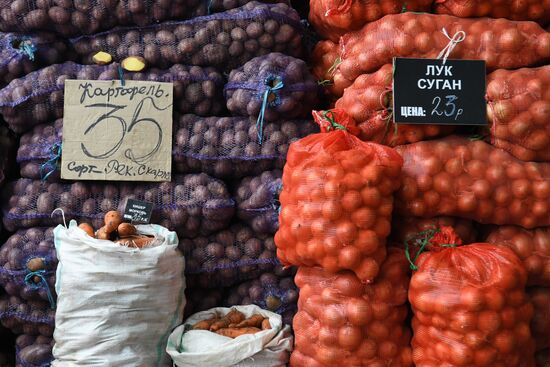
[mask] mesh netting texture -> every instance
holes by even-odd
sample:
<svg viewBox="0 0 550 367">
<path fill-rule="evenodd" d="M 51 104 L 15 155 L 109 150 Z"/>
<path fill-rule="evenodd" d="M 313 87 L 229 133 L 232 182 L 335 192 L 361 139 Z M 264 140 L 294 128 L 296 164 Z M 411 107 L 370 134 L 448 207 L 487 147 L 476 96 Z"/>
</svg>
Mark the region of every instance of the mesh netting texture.
<svg viewBox="0 0 550 367">
<path fill-rule="evenodd" d="M 256 119 L 241 117 L 209 117 L 205 118 L 192 115 L 182 115 L 175 121 L 173 155 L 174 170 L 181 173 L 196 172 L 204 172 L 219 178 L 237 178 L 260 173 L 266 170 L 281 168 L 284 164 L 290 144 L 295 141 L 314 132 L 319 131 L 317 126 L 309 121 L 279 121 L 275 123 L 267 123 L 262 126 L 257 123 Z"/>
<path fill-rule="evenodd" d="M 21 230 L 11 236 L 0 249 L 0 284 L 9 295 L 14 295 L 26 300 L 41 300 L 50 302 L 54 307 L 55 303 L 55 290 L 56 270 L 58 261 L 55 249 L 53 235 L 53 228 L 30 228 L 32 229 Z"/>
<path fill-rule="evenodd" d="M 12 157 L 13 153 L 16 148 L 17 140 L 10 132 L 6 126 L 0 124 L 0 188 L 4 181 L 6 173 L 10 170 L 13 163 Z"/>
<path fill-rule="evenodd" d="M 315 79 L 310 73 L 306 64 L 303 60 L 277 53 L 272 53 L 249 60 L 242 68 L 232 70 L 224 89 L 228 109 L 234 116 L 248 116 L 257 118 L 261 121 L 275 122 L 282 119 L 304 118 L 308 116 L 319 100 L 319 87 Z"/>
<path fill-rule="evenodd" d="M 487 99 L 488 103 L 487 110 L 492 144 L 509 152 L 515 157 L 524 161 L 550 161 L 550 132 L 547 127 L 550 119 L 550 65 L 537 68 L 525 68 L 511 71 L 505 70 L 498 70 L 487 76 Z"/>
<path fill-rule="evenodd" d="M 297 57 L 303 56 L 302 36 L 303 32 L 298 13 L 285 3 L 271 4 L 263 4 L 256 2 L 249 2 L 245 6 L 222 13 L 180 22 L 168 22 L 147 27 L 118 29 L 90 36 L 84 36 L 70 40 L 83 63 L 92 63 L 92 57 L 96 52 L 103 51 L 112 55 L 115 61 L 120 61 L 129 56 L 142 56 L 150 66 L 166 67 L 177 63 L 205 66 L 212 66 L 227 72 L 242 65 L 253 58 L 273 52 L 279 52 Z"/>
<path fill-rule="evenodd" d="M 205 174 L 192 174 L 188 175 L 175 175 L 173 181 L 159 184 L 130 183 L 80 182 L 69 184 L 49 183 L 24 179 L 13 182 L 4 190 L 4 224 L 6 229 L 13 231 L 18 228 L 28 228 L 40 226 L 53 226 L 64 223 L 59 211 L 52 217 L 52 212 L 57 208 L 62 209 L 67 220 L 74 219 L 80 222 L 88 222 L 95 228 L 102 228 L 104 214 L 110 210 L 124 211 L 126 200 L 130 198 L 154 203 L 152 222 L 177 232 L 180 238 L 191 238 L 202 234 L 207 235 L 225 228 L 232 219 L 234 212 L 234 204 L 224 183 Z"/>
<path fill-rule="evenodd" d="M 475 17 L 505 18 L 520 21 L 536 21 L 544 25 L 550 21 L 550 2 L 538 0 L 516 1 L 510 1 L 502 2 L 498 0 L 487 1 L 481 0 L 435 0 L 435 12 L 441 14 L 448 14 L 464 18 Z"/>
<path fill-rule="evenodd" d="M 404 248 L 405 242 L 415 237 L 420 234 L 430 230 L 436 230 L 443 226 L 451 227 L 458 236 L 466 243 L 472 243 L 476 241 L 478 233 L 472 220 L 455 217 L 446 216 L 442 216 L 431 218 L 421 218 L 409 216 L 403 217 L 395 214 L 392 219 L 391 233 L 388 242 Z"/>
<path fill-rule="evenodd" d="M 525 162 L 518 160 L 508 153 L 479 140 L 473 141 L 462 137 L 452 136 L 442 139 L 422 142 L 396 147 L 404 160 L 402 175 L 402 185 L 396 196 L 396 212 L 401 215 L 429 218 L 436 216 L 457 216 L 488 224 L 508 224 L 531 228 L 550 225 L 550 163 Z"/>
<path fill-rule="evenodd" d="M 279 195 L 282 188 L 282 171 L 278 169 L 270 171 L 266 171 L 257 176 L 246 177 L 241 180 L 236 190 L 235 197 L 238 218 L 245 222 L 257 233 L 275 234 L 279 227 L 279 223 L 278 218 L 280 205 L 279 200 Z"/>
<path fill-rule="evenodd" d="M 26 301 L 16 296 L 0 295 L 0 324 L 10 330 L 15 334 L 19 334 L 42 335 L 51 337 L 53 335 L 55 319 L 55 311 L 47 301 Z"/>
<path fill-rule="evenodd" d="M 226 297 L 222 302 L 227 308 L 236 305 L 245 305 L 254 304 L 264 309 L 280 314 L 283 318 L 284 323 L 290 325 L 297 309 L 298 291 L 292 276 L 288 277 L 279 276 L 273 273 L 264 273 L 256 279 L 244 282 L 229 289 Z"/>
<path fill-rule="evenodd" d="M 0 33 L 0 88 L 2 88 L 14 79 L 21 77 L 42 67 L 55 64 L 74 59 L 76 55 L 67 42 L 62 40 L 53 34 L 41 32 L 33 35 L 23 35 L 11 33 Z"/>
<path fill-rule="evenodd" d="M 26 132 L 36 125 L 42 123 L 50 122 L 63 117 L 64 97 L 64 82 L 68 79 L 97 80 L 120 80 L 118 63 L 105 66 L 91 65 L 81 65 L 68 62 L 63 64 L 58 64 L 33 72 L 22 78 L 13 80 L 8 86 L 0 91 L 0 111 L 11 129 L 18 133 Z M 200 115 L 206 115 L 217 114 L 225 110 L 225 104 L 223 100 L 223 91 L 224 77 L 212 68 L 206 68 L 177 64 L 166 70 L 152 69 L 143 72 L 131 73 L 124 73 L 124 79 L 129 80 L 168 82 L 174 82 L 174 110 L 183 113 L 194 113 Z"/>
<path fill-rule="evenodd" d="M 24 334 L 17 337 L 16 342 L 16 367 L 48 367 L 53 359 L 52 351 L 54 343 L 53 338 L 40 335 L 36 336 Z"/>
<path fill-rule="evenodd" d="M 531 331 L 535 340 L 536 350 L 542 350 L 550 347 L 550 315 L 548 311 L 550 308 L 550 288 L 546 287 L 533 287 L 527 289 L 527 293 L 534 307 L 534 312 L 533 319 L 531 323 Z"/>
<path fill-rule="evenodd" d="M 43 124 L 35 126 L 32 130 L 21 136 L 16 160 L 20 167 L 20 174 L 22 178 L 40 179 L 44 179 L 50 182 L 56 182 L 60 180 L 60 167 L 62 138 L 63 120 L 59 118 L 54 124 Z"/>
<path fill-rule="evenodd" d="M 272 271 L 279 275 L 288 274 L 289 270 L 284 270 L 276 256 L 276 248 L 272 236 L 256 234 L 249 228 L 237 222 L 229 228 L 207 237 L 199 237 L 192 239 L 180 239 L 180 249 L 184 253 L 186 262 L 186 281 L 190 288 L 198 288 L 227 287 L 243 281 L 256 278 L 264 272 Z"/>
<path fill-rule="evenodd" d="M 393 64 L 386 64 L 376 72 L 372 74 L 361 74 L 350 87 L 346 88 L 341 98 L 336 101 L 335 107 L 343 109 L 355 120 L 360 130 L 359 139 L 371 141 L 390 146 L 394 146 L 408 144 L 450 134 L 455 130 L 455 126 L 435 125 L 394 124 L 393 119 Z"/>
<path fill-rule="evenodd" d="M 215 12 L 222 12 L 245 4 L 250 0 L 119 0 L 53 1 L 31 0 L 1 0 L 0 5 L 0 30 L 4 31 L 23 32 L 42 30 L 51 30 L 66 36 L 72 36 L 95 33 L 118 26 L 127 26 L 131 25 L 144 26 L 171 19 L 186 19 Z"/>
</svg>

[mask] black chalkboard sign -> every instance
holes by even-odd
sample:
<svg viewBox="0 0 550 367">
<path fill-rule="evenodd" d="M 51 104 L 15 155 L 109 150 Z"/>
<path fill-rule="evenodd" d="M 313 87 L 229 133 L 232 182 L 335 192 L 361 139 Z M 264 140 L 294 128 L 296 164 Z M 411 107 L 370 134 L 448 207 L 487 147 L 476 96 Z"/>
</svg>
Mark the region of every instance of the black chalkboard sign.
<svg viewBox="0 0 550 367">
<path fill-rule="evenodd" d="M 128 199 L 123 215 L 123 219 L 132 223 L 137 224 L 149 224 L 150 222 L 153 208 L 153 204 L 149 202 L 141 201 L 133 199 Z"/>
<path fill-rule="evenodd" d="M 393 114 L 395 123 L 412 124 L 469 125 L 487 125 L 485 96 L 486 90 L 486 70 L 485 61 L 479 60 L 453 60 L 449 59 L 444 63 L 439 59 L 394 58 L 393 90 Z"/>
</svg>

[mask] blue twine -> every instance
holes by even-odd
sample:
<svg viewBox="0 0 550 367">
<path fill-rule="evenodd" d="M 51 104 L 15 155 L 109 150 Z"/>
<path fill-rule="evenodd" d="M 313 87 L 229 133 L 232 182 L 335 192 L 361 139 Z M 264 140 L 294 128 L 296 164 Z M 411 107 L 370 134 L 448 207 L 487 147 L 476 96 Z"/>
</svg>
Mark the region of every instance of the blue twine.
<svg viewBox="0 0 550 367">
<path fill-rule="evenodd" d="M 122 86 L 125 86 L 124 72 L 121 66 L 119 64 L 118 68 L 118 72 L 120 81 Z"/>
<path fill-rule="evenodd" d="M 263 98 L 262 104 L 256 125 L 258 132 L 259 145 L 262 145 L 263 137 L 263 126 L 264 122 L 265 110 L 267 108 L 269 95 L 273 92 L 275 92 L 283 88 L 284 84 L 281 78 L 277 76 L 270 76 L 265 79 L 264 83 L 267 87 L 264 93 Z M 273 87 L 270 85 L 275 82 Z"/>
<path fill-rule="evenodd" d="M 50 149 L 50 153 L 49 160 L 45 162 L 45 163 L 41 165 L 40 170 L 41 179 L 44 181 L 56 171 L 58 162 L 61 158 L 62 152 L 62 143 L 55 143 Z M 49 169 L 45 175 L 44 172 L 47 169 L 45 168 Z"/>
<path fill-rule="evenodd" d="M 44 270 L 37 270 L 39 271 L 29 272 L 25 277 L 25 283 L 31 287 L 32 289 L 36 289 L 45 288 L 47 292 L 48 300 L 52 309 L 56 309 L 56 303 L 48 283 L 44 275 L 45 275 L 46 271 Z M 37 285 L 32 278 L 36 276 L 40 278 L 40 281 Z"/>
<path fill-rule="evenodd" d="M 207 10 L 207 15 L 211 15 L 211 8 L 213 4 L 213 1 L 215 0 L 210 0 L 208 1 Z"/>
<path fill-rule="evenodd" d="M 32 61 L 34 61 L 34 54 L 37 50 L 36 46 L 34 45 L 30 39 L 26 39 L 22 41 L 21 42 L 18 48 L 18 49 Z"/>
</svg>

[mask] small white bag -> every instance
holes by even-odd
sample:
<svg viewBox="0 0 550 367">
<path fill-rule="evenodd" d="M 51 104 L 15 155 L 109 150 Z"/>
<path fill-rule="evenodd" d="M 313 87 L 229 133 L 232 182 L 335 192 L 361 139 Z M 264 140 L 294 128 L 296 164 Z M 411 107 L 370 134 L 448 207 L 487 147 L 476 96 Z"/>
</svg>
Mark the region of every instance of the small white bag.
<svg viewBox="0 0 550 367">
<path fill-rule="evenodd" d="M 75 221 L 71 221 L 69 228 L 60 225 L 54 231 L 54 239 L 59 263 L 57 271 L 56 289 L 58 296 L 56 319 L 54 355 L 53 367 L 82 367 L 86 366 L 109 367 L 150 367 L 170 365 L 170 360 L 164 349 L 169 335 L 175 327 L 181 323 L 185 301 L 184 258 L 177 249 L 178 241 L 176 234 L 158 225 L 137 226 L 138 232 L 155 236 L 158 242 L 154 246 L 141 249 L 125 247 L 110 241 L 93 239 L 78 227 Z"/>
<path fill-rule="evenodd" d="M 293 339 L 289 325 L 283 326 L 281 316 L 253 305 L 235 306 L 231 308 L 215 308 L 192 315 L 170 335 L 166 350 L 173 360 L 176 367 L 285 367 L 288 363 L 293 344 Z M 272 328 L 253 334 L 242 335 L 234 339 L 203 330 L 189 330 L 184 333 L 185 325 L 191 326 L 197 322 L 220 315 L 226 315 L 232 308 L 241 312 L 248 318 L 255 314 L 260 314 L 264 317 L 268 317 Z"/>
</svg>

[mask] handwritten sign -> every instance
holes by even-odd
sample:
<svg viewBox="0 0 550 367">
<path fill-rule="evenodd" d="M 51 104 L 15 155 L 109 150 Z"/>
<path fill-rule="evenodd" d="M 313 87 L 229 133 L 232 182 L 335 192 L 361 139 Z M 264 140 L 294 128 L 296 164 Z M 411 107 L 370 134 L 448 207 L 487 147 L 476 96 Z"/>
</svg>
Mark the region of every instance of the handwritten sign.
<svg viewBox="0 0 550 367">
<path fill-rule="evenodd" d="M 62 159 L 61 168 L 62 179 L 83 180 L 147 181 L 170 181 L 172 160 L 172 133 L 173 83 L 126 81 L 124 86 L 118 81 L 66 80 L 65 85 Z"/>
<path fill-rule="evenodd" d="M 153 203 L 132 199 L 128 199 L 124 212 L 123 216 L 124 220 L 130 221 L 135 224 L 149 224 L 151 219 L 153 208 Z"/>
<path fill-rule="evenodd" d="M 432 59 L 394 58 L 393 98 L 393 114 L 395 123 L 414 124 L 468 125 L 487 125 L 485 93 L 486 87 L 486 80 L 485 61 L 477 60 L 452 60 L 448 59 L 444 64 L 442 60 Z"/>
</svg>

